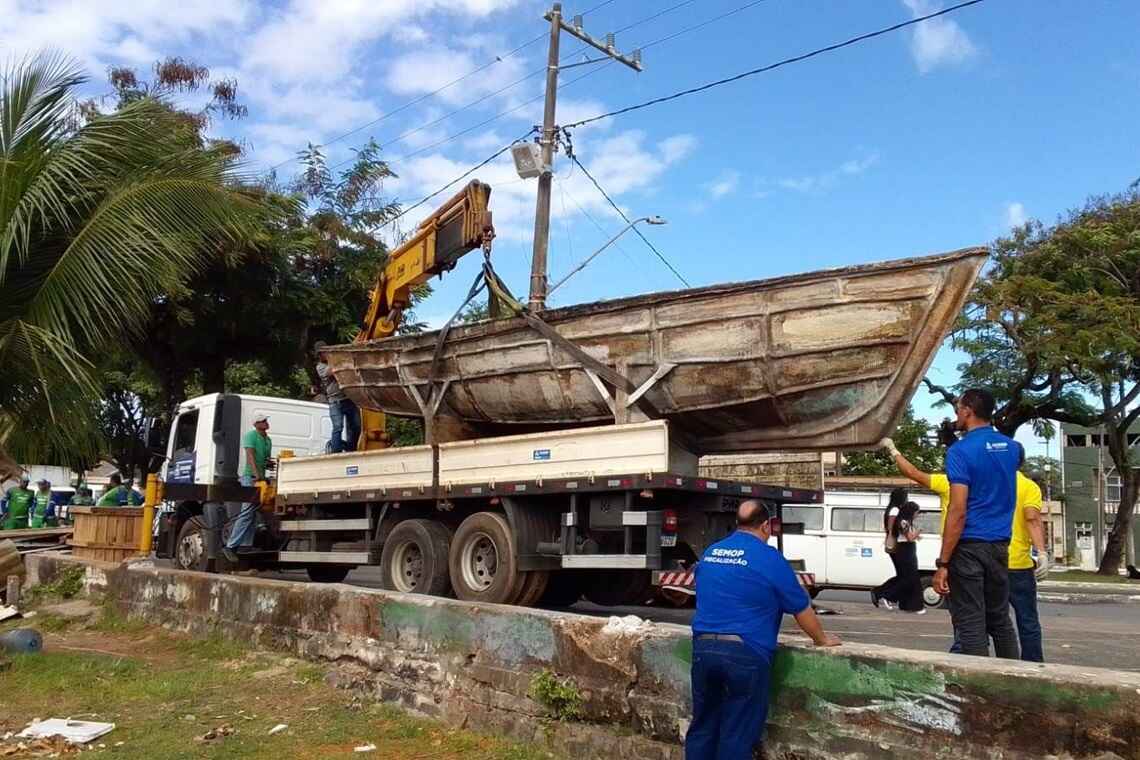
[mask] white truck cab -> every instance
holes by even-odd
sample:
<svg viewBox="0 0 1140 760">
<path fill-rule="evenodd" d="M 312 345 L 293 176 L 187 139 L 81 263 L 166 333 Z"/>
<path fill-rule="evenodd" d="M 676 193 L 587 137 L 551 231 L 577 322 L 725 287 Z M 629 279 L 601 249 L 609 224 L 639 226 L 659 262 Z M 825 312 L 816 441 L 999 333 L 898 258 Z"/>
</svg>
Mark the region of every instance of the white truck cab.
<svg viewBox="0 0 1140 760">
<path fill-rule="evenodd" d="M 253 427 L 254 416 L 265 413 L 269 418 L 269 435 L 273 444 L 271 456 L 276 458 L 281 451 L 290 450 L 297 457 L 324 453 L 332 432 L 327 404 L 242 394 L 206 394 L 180 403 L 167 445 L 167 458 L 162 470 L 162 478 L 164 482 L 204 485 L 214 485 L 227 478 L 232 479 L 238 475 L 234 468 L 240 468 L 240 435 Z"/>
</svg>

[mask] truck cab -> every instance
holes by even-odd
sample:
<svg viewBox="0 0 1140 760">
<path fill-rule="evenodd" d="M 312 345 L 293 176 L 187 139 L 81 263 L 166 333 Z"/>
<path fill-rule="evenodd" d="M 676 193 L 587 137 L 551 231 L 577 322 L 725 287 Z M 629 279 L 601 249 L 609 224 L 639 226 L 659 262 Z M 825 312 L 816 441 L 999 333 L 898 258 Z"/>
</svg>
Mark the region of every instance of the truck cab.
<svg viewBox="0 0 1140 760">
<path fill-rule="evenodd" d="M 196 567 L 205 546 L 202 535 L 204 506 L 208 503 L 240 503 L 248 498 L 238 480 L 242 465 L 240 439 L 245 431 L 252 429 L 254 416 L 264 413 L 269 418 L 272 443 L 271 457 L 277 458 L 282 451 L 289 451 L 297 458 L 325 453 L 332 429 L 327 404 L 244 394 L 208 394 L 187 400 L 179 405 L 166 445 L 166 458 L 160 473 L 167 502 L 160 519 L 156 556 L 173 558 L 181 568 Z"/>
</svg>

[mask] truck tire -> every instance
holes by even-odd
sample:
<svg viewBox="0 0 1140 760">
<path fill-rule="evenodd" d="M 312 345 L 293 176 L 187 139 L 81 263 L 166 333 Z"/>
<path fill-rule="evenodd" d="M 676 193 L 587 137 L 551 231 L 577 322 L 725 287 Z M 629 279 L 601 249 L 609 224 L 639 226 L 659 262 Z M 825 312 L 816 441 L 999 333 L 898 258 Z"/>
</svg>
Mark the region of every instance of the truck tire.
<svg viewBox="0 0 1140 760">
<path fill-rule="evenodd" d="M 205 544 L 204 524 L 201 516 L 192 516 L 184 522 L 179 531 L 173 554 L 173 563 L 178 569 L 187 570 L 200 570 L 206 549 Z"/>
<path fill-rule="evenodd" d="M 585 585 L 584 596 L 590 602 L 602 606 L 641 605 L 653 595 L 652 579 L 649 571 L 635 570 L 627 571 L 597 571 L 590 574 Z"/>
<path fill-rule="evenodd" d="M 450 588 L 448 561 L 452 534 L 444 525 L 433 520 L 419 519 L 409 519 L 399 522 L 384 541 L 381 557 L 381 584 L 384 589 L 408 593 L 415 593 L 446 597 Z"/>
<path fill-rule="evenodd" d="M 514 537 L 504 516 L 490 512 L 479 512 L 469 516 L 461 523 L 452 540 L 449 555 L 450 580 L 456 596 L 459 600 L 509 604 L 518 597 L 523 579 L 517 569 L 517 553 Z"/>
<path fill-rule="evenodd" d="M 540 606 L 561 607 L 568 607 L 577 602 L 582 597 L 583 580 L 579 572 L 572 570 L 550 571 L 546 588 L 539 602 Z"/>
<path fill-rule="evenodd" d="M 517 599 L 514 603 L 520 606 L 532 607 L 536 605 L 543 594 L 548 584 L 550 573 L 547 571 L 530 571 L 520 591 Z"/>
<path fill-rule="evenodd" d="M 340 565 L 314 565 L 305 569 L 311 582 L 318 583 L 339 583 L 343 582 L 353 567 Z"/>
<path fill-rule="evenodd" d="M 933 574 L 923 574 L 921 577 L 924 608 L 934 609 L 948 607 L 947 603 L 948 597 L 941 597 L 933 588 Z"/>
</svg>

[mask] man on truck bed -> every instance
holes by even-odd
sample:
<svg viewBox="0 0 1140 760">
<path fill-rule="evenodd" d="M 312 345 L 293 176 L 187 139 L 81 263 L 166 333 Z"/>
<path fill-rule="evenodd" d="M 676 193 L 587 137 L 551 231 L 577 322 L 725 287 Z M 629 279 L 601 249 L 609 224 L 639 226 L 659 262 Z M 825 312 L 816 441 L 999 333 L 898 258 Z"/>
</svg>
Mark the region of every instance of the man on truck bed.
<svg viewBox="0 0 1140 760">
<path fill-rule="evenodd" d="M 244 467 L 240 480 L 242 486 L 251 487 L 258 481 L 266 480 L 266 468 L 272 447 L 271 439 L 268 435 L 269 423 L 268 415 L 258 413 L 253 420 L 254 428 L 243 434 L 241 444 Z M 228 561 L 236 564 L 239 560 L 236 549 L 251 546 L 256 522 L 256 517 L 259 506 L 257 501 L 243 503 L 228 541 L 223 548 L 223 554 Z"/>
<path fill-rule="evenodd" d="M 323 341 L 317 341 L 313 346 L 318 358 L 316 369 L 321 380 L 329 411 L 332 428 L 330 443 L 330 453 L 351 452 L 356 450 L 361 431 L 361 423 L 360 412 L 353 401 L 347 398 L 327 365 L 327 354 L 324 350 L 327 344 Z M 347 428 L 347 441 L 342 438 L 342 434 Z"/>
<path fill-rule="evenodd" d="M 696 613 L 692 621 L 694 639 L 691 671 L 693 716 L 685 741 L 686 760 L 724 760 L 752 757 L 752 749 L 761 737 L 768 713 L 769 676 L 783 614 L 793 614 L 797 623 L 817 646 L 838 646 L 839 638 L 825 632 L 793 570 L 777 549 L 767 544 L 771 534 L 770 515 L 762 502 L 748 499 L 737 510 L 737 531 L 707 548 L 696 568 Z"/>
</svg>

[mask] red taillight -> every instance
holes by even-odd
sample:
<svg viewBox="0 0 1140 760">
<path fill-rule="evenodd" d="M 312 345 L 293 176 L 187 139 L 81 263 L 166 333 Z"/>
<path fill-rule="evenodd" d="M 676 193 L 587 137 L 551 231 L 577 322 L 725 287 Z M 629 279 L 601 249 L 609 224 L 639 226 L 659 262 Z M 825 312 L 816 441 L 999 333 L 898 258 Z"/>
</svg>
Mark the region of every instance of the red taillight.
<svg viewBox="0 0 1140 760">
<path fill-rule="evenodd" d="M 663 531 L 669 533 L 674 533 L 677 531 L 678 523 L 677 514 L 672 510 L 665 510 L 663 516 Z"/>
<path fill-rule="evenodd" d="M 778 518 L 771 518 L 770 521 L 770 527 L 772 535 L 779 535 L 782 531 L 782 521 Z"/>
</svg>

